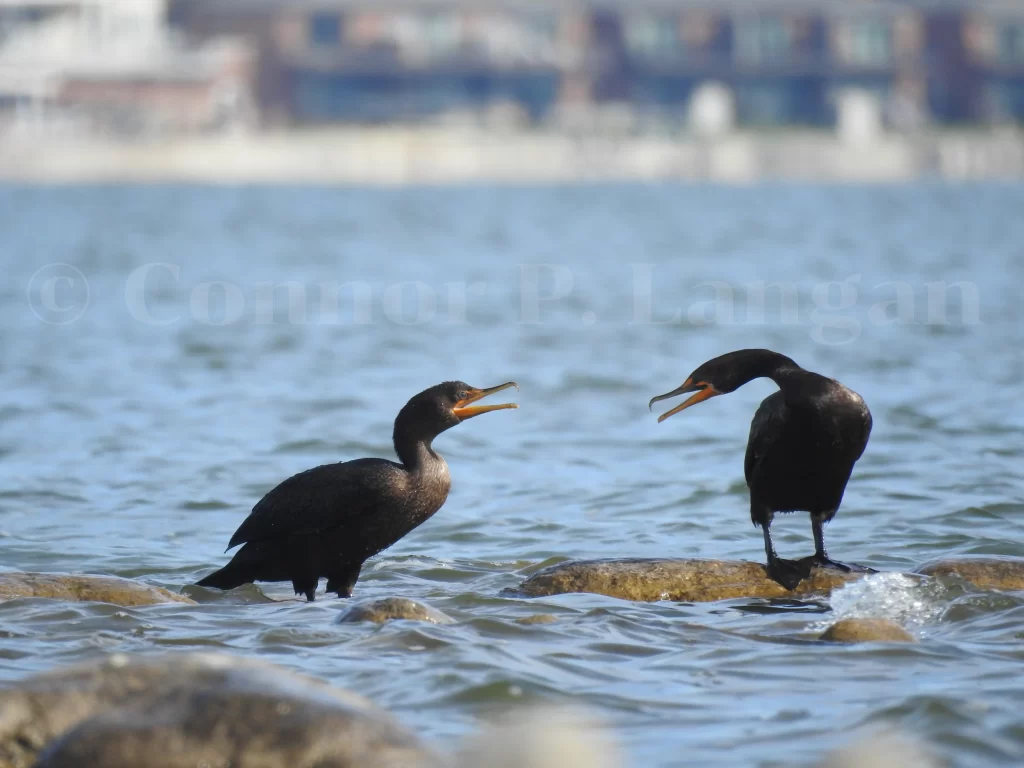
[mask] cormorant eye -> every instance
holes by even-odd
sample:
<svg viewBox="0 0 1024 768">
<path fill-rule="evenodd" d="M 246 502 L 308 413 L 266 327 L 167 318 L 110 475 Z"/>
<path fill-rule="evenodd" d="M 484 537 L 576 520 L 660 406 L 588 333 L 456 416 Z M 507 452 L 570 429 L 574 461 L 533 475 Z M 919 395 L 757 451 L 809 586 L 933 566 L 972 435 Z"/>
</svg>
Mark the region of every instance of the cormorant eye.
<svg viewBox="0 0 1024 768">
<path fill-rule="evenodd" d="M 466 400 L 469 396 L 469 393 L 465 391 L 461 391 L 456 395 L 457 401 L 462 401 Z"/>
</svg>

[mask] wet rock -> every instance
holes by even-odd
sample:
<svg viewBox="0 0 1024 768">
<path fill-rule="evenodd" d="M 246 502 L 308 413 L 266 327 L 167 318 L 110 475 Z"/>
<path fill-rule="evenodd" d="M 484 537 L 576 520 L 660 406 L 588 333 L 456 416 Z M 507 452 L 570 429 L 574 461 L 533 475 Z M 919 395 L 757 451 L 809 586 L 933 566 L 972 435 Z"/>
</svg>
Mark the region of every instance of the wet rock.
<svg viewBox="0 0 1024 768">
<path fill-rule="evenodd" d="M 831 626 L 820 636 L 822 640 L 845 643 L 868 642 L 917 642 L 915 638 L 901 626 L 887 619 L 867 618 L 846 618 L 838 621 Z"/>
<path fill-rule="evenodd" d="M 585 711 L 549 705 L 542 705 L 508 712 L 466 740 L 458 756 L 458 768 L 620 768 L 627 765 L 611 728 Z"/>
<path fill-rule="evenodd" d="M 68 601 L 101 602 L 128 607 L 167 603 L 178 603 L 195 604 L 193 600 L 165 589 L 118 577 L 12 572 L 0 573 L 0 601 L 24 597 L 47 598 Z"/>
<path fill-rule="evenodd" d="M 453 624 L 453 619 L 435 608 L 406 598 L 386 598 L 357 603 L 347 608 L 338 618 L 338 623 L 348 623 L 365 622 L 382 623 L 392 620 L 400 619 L 441 624 Z"/>
<path fill-rule="evenodd" d="M 439 762 L 416 738 L 363 698 L 270 664 L 213 654 L 180 654 L 131 660 L 121 655 L 29 678 L 0 692 L 0 767 L 35 765 L 39 768 L 137 768 L 194 768 L 199 765 L 265 768 L 437 768 Z"/>
<path fill-rule="evenodd" d="M 735 598 L 779 598 L 827 592 L 863 575 L 827 569 L 815 569 L 794 591 L 788 591 L 768 577 L 764 566 L 754 562 L 695 559 L 609 559 L 586 561 L 570 561 L 545 568 L 525 580 L 516 591 L 520 594 L 532 597 L 578 592 L 594 593 L 635 601 L 655 601 L 704 602 Z"/>
<path fill-rule="evenodd" d="M 914 738 L 896 731 L 883 731 L 863 735 L 855 742 L 830 752 L 817 764 L 817 768 L 945 768 L 945 763 L 941 762 L 923 743 Z"/>
<path fill-rule="evenodd" d="M 516 619 L 517 623 L 525 625 L 546 624 L 557 622 L 557 617 L 551 614 L 536 614 L 531 616 L 523 617 Z"/>
<path fill-rule="evenodd" d="M 1014 591 L 1024 591 L 1024 558 L 1019 558 L 1000 556 L 972 556 L 959 558 L 945 558 L 930 562 L 917 569 L 917 573 L 933 577 L 956 576 L 982 589 L 992 589 Z"/>
</svg>

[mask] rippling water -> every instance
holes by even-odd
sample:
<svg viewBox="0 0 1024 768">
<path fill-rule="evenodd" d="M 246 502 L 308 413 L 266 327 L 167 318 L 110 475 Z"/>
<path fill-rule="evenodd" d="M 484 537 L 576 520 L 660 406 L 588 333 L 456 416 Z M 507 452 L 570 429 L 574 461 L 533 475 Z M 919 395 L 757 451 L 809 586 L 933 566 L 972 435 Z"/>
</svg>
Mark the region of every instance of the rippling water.
<svg viewBox="0 0 1024 768">
<path fill-rule="evenodd" d="M 741 463 L 750 417 L 774 385 L 761 380 L 659 425 L 645 405 L 710 357 L 739 347 L 771 347 L 860 391 L 874 413 L 875 430 L 827 537 L 835 557 L 897 572 L 948 554 L 1024 554 L 1024 413 L 1020 405 L 1024 372 L 1024 188 L 1017 186 L 851 188 L 768 186 L 745 189 L 668 186 L 397 190 L 158 188 L 0 189 L 0 549 L 8 569 L 120 574 L 179 590 L 227 560 L 222 548 L 254 502 L 281 479 L 317 463 L 390 453 L 391 421 L 409 396 L 438 381 L 457 377 L 480 387 L 516 379 L 520 408 L 475 419 L 436 440 L 452 469 L 453 490 L 441 513 L 365 567 L 356 597 L 405 596 L 430 603 L 456 619 L 453 625 L 334 625 L 344 601 L 267 602 L 291 597 L 286 583 L 226 594 L 187 589 L 202 605 L 135 609 L 23 599 L 0 604 L 0 675 L 8 679 L 112 650 L 217 649 L 282 662 L 367 695 L 440 744 L 448 744 L 492 709 L 539 697 L 575 700 L 603 714 L 638 765 L 804 765 L 860 727 L 895 721 L 935 745 L 957 766 L 1003 766 L 1024 760 L 1024 597 L 879 574 L 820 601 L 637 604 L 587 594 L 528 600 L 500 595 L 536 569 L 561 559 L 612 556 L 763 557 L 761 538 L 749 521 Z M 810 642 L 837 615 L 890 616 L 920 636 L 919 645 L 836 647 Z M 806 515 L 780 517 L 775 527 L 782 555 L 806 555 L 812 546 Z M 556 617 L 552 623 L 521 623 L 537 613 Z"/>
</svg>

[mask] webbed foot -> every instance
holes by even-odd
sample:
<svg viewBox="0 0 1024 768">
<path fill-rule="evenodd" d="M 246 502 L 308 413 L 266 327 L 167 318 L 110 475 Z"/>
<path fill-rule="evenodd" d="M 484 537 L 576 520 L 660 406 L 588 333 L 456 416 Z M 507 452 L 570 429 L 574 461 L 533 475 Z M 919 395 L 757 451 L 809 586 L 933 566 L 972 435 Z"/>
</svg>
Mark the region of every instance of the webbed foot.
<svg viewBox="0 0 1024 768">
<path fill-rule="evenodd" d="M 797 587 L 801 581 L 810 575 L 810 566 L 804 561 L 787 560 L 780 558 L 773 558 L 766 566 L 769 577 L 786 589 L 791 591 Z"/>
<path fill-rule="evenodd" d="M 855 564 L 848 564 L 833 560 L 826 555 L 815 555 L 810 558 L 810 564 L 815 567 L 837 570 L 844 572 L 865 573 L 878 573 L 875 569 L 868 567 Z"/>
</svg>

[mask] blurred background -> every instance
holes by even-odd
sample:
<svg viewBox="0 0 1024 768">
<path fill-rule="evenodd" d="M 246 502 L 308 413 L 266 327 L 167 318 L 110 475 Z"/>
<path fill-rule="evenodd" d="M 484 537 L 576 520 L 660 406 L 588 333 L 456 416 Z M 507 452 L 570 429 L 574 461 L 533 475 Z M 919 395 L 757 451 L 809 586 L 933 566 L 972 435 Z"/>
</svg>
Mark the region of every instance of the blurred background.
<svg viewBox="0 0 1024 768">
<path fill-rule="evenodd" d="M 16 178 L 119 178 L 321 180 L 386 182 L 514 179 L 706 179 L 730 181 L 780 177 L 887 180 L 921 177 L 978 178 L 1024 175 L 1024 2 L 1012 0 L 320 0 L 0 0 L 0 175 Z"/>
</svg>

